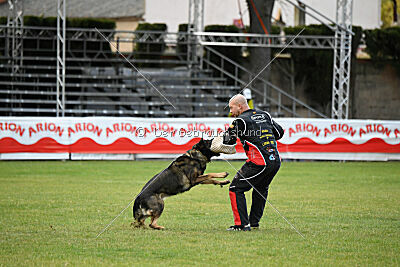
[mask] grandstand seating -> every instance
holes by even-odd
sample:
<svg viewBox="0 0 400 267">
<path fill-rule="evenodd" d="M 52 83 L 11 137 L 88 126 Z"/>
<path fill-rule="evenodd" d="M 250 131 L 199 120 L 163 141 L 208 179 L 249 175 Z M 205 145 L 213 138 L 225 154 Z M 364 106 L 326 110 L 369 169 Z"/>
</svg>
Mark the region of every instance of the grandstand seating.
<svg viewBox="0 0 400 267">
<path fill-rule="evenodd" d="M 65 115 L 70 116 L 92 116 L 96 115 L 158 117 L 195 117 L 228 116 L 227 102 L 231 96 L 239 92 L 247 82 L 239 78 L 239 73 L 247 73 L 250 78 L 255 76 L 235 62 L 210 48 L 204 47 L 208 56 L 196 65 L 187 61 L 187 57 L 176 49 L 174 53 L 163 53 L 159 51 L 136 51 L 124 52 L 123 56 L 112 50 L 108 41 L 101 38 L 97 32 L 92 29 L 69 29 L 67 33 L 70 37 L 67 41 L 65 89 Z M 25 27 L 23 58 L 23 63 L 18 72 L 13 72 L 11 63 L 21 58 L 11 58 L 6 46 L 6 27 L 0 25 L 0 116 L 55 116 L 57 108 L 56 70 L 57 69 L 55 28 Z M 258 81 L 276 93 L 276 100 L 270 97 L 263 91 L 252 88 L 259 98 L 264 99 L 263 108 L 269 109 L 274 116 L 298 116 L 294 109 L 304 108 L 321 116 L 297 99 L 268 82 L 258 78 Z M 178 40 L 173 44 L 176 48 L 187 45 L 178 33 Z M 135 32 L 123 32 L 132 35 L 131 39 L 124 39 L 119 42 L 135 42 Z M 219 63 L 211 62 L 209 53 L 220 59 Z M 229 65 L 233 66 L 233 73 L 227 72 L 223 67 Z M 115 36 L 119 33 L 110 31 L 108 36 Z M 155 45 L 154 40 L 145 45 Z M 132 65 L 140 69 L 140 74 Z"/>
<path fill-rule="evenodd" d="M 75 58 L 67 61 L 66 82 L 65 96 L 66 100 L 65 115 L 70 116 L 86 116 L 101 115 L 124 116 L 157 117 L 189 117 L 226 116 L 229 111 L 224 109 L 232 90 L 239 91 L 238 87 L 226 85 L 226 79 L 212 76 L 210 71 L 206 70 L 189 71 L 184 66 L 186 62 L 175 60 L 160 61 L 142 60 L 138 63 L 157 63 L 163 66 L 179 63 L 183 66 L 172 68 L 141 68 L 141 72 L 153 85 L 149 84 L 140 74 L 131 68 L 126 66 L 126 62 L 118 58 L 109 61 L 97 59 L 97 61 L 107 66 L 93 67 L 93 60 L 87 65 L 88 59 L 80 58 Z M 10 64 L 0 64 L 0 114 L 8 116 L 54 116 L 56 112 L 56 72 L 55 57 L 24 57 L 24 64 L 19 74 L 11 75 Z M 2 62 L 7 62 L 7 58 L 1 56 Z"/>
<path fill-rule="evenodd" d="M 69 116 L 111 115 L 116 116 L 173 117 L 194 116 L 226 116 L 229 111 L 224 108 L 233 91 L 239 91 L 239 87 L 226 85 L 226 78 L 212 77 L 211 72 L 199 70 L 194 73 L 189 71 L 184 67 L 168 69 L 162 68 L 142 68 L 141 73 L 155 86 L 156 90 L 138 73 L 132 69 L 124 66 L 124 62 L 120 62 L 120 66 L 97 67 L 67 66 L 66 83 L 66 105 L 65 114 Z M 41 57 L 37 59 L 41 64 L 27 64 L 31 58 L 24 58 L 25 62 L 20 74 L 10 75 L 10 64 L 0 64 L 0 115 L 33 116 L 53 116 L 56 112 L 56 72 L 53 58 Z M 45 65 L 46 60 L 49 64 Z M 172 103 L 172 107 L 168 101 Z"/>
<path fill-rule="evenodd" d="M 70 36 L 67 43 L 65 87 L 65 115 L 70 116 L 88 116 L 99 115 L 157 117 L 173 117 L 226 116 L 229 111 L 224 109 L 227 101 L 232 94 L 241 90 L 238 86 L 228 85 L 226 77 L 213 77 L 213 71 L 206 69 L 194 68 L 188 69 L 188 63 L 185 56 L 177 51 L 171 55 L 149 49 L 141 52 L 134 50 L 124 54 L 125 59 L 117 53 L 112 51 L 110 44 L 92 29 L 68 29 L 67 35 Z M 7 116 L 55 116 L 57 95 L 56 84 L 56 32 L 54 28 L 25 27 L 23 58 L 23 64 L 17 73 L 12 73 L 12 59 L 6 49 L 6 29 L 1 25 L 0 58 L 0 115 Z M 117 47 L 121 41 L 132 42 L 137 36 L 134 32 L 124 33 L 132 36 L 131 40 L 118 40 Z M 118 36 L 117 32 L 110 31 L 108 36 Z M 133 68 L 131 63 L 140 68 L 140 73 Z M 150 41 L 149 47 L 155 43 Z"/>
</svg>

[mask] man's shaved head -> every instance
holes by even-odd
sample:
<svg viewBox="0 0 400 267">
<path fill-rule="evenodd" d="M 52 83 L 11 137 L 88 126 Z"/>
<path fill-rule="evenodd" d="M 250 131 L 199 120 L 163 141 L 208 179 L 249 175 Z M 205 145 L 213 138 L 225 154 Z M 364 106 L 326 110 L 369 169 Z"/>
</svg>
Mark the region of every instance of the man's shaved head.
<svg viewBox="0 0 400 267">
<path fill-rule="evenodd" d="M 247 101 L 245 97 L 241 94 L 236 94 L 238 95 L 235 95 L 230 99 L 229 103 L 235 104 L 246 105 L 247 105 Z"/>
<path fill-rule="evenodd" d="M 231 111 L 232 116 L 236 117 L 240 115 L 242 113 L 250 108 L 248 105 L 247 100 L 243 95 L 239 94 L 235 95 L 229 100 L 230 113 Z"/>
</svg>

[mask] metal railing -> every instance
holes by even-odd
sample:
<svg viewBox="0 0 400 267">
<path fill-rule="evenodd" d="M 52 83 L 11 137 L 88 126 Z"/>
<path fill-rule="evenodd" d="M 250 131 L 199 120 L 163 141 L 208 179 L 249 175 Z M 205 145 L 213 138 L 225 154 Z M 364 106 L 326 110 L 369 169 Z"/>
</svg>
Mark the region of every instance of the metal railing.
<svg viewBox="0 0 400 267">
<path fill-rule="evenodd" d="M 285 47 L 290 48 L 317 49 L 333 49 L 335 44 L 335 37 L 331 36 L 314 36 L 301 35 L 294 38 L 295 35 L 262 34 L 234 33 L 208 32 L 198 32 L 193 34 L 200 37 L 200 45 L 223 46 L 232 46 L 255 47 L 260 47 L 281 48 Z"/>
<path fill-rule="evenodd" d="M 128 60 L 137 63 L 166 63 L 182 65 L 187 65 L 186 52 L 178 52 L 173 54 L 181 57 L 177 60 L 161 59 L 161 56 L 168 52 L 170 47 L 175 48 L 178 46 L 187 46 L 188 42 L 187 32 L 172 33 L 159 31 L 132 31 L 100 30 L 103 35 L 113 44 L 112 46 L 102 37 L 96 29 L 74 28 L 67 28 L 66 33 L 66 45 L 67 49 L 66 60 L 73 61 L 89 58 L 94 61 L 100 62 L 110 62 L 123 61 L 116 54 L 114 46 L 120 51 L 125 54 Z M 57 29 L 52 27 L 41 27 L 25 26 L 22 38 L 24 42 L 24 59 L 30 60 L 45 59 L 55 60 L 56 56 L 57 40 Z M 8 32 L 9 26 L 5 25 L 0 25 L 0 39 L 6 40 L 9 36 Z M 0 45 L 0 53 L 2 59 L 8 59 L 9 52 L 5 42 Z M 34 54 L 38 56 L 35 58 L 29 58 Z"/>
<path fill-rule="evenodd" d="M 306 109 L 310 118 L 312 114 L 313 115 L 318 117 L 327 118 L 327 116 L 316 110 L 278 87 L 270 82 L 258 76 L 255 80 L 261 83 L 264 90 L 262 91 L 253 87 L 250 85 L 247 87 L 254 93 L 262 97 L 265 105 L 267 100 L 276 105 L 277 109 L 277 115 L 281 114 L 282 110 L 287 112 L 290 116 L 300 117 L 296 110 L 296 104 Z M 209 46 L 204 47 L 205 52 L 205 56 L 201 59 L 205 62 L 203 62 L 203 66 L 211 67 L 219 72 L 225 76 L 230 78 L 234 80 L 234 85 L 239 86 L 245 86 L 249 83 L 239 78 L 239 75 L 244 73 L 248 75 L 249 80 L 252 80 L 256 75 L 245 68 L 236 62 L 230 59 Z M 277 94 L 277 100 L 267 95 L 267 89 L 270 88 Z M 286 97 L 291 103 L 292 101 L 291 109 L 282 103 L 282 97 Z M 219 59 L 219 64 L 215 63 L 210 60 L 211 55 L 216 55 Z M 229 64 L 233 67 L 233 73 L 227 71 L 225 67 Z"/>
<path fill-rule="evenodd" d="M 291 48 L 320 49 L 333 49 L 335 44 L 335 36 L 314 36 L 301 35 L 294 39 L 294 35 L 265 34 L 206 32 L 195 32 L 194 35 L 200 37 L 200 44 L 204 45 L 223 46 L 267 47 L 280 48 L 286 47 Z M 163 43 L 167 45 L 186 45 L 190 44 L 189 34 L 186 32 L 145 31 L 129 31 L 102 29 L 101 31 L 107 39 L 119 46 L 137 44 L 159 44 Z M 80 41 L 84 42 L 84 47 L 88 49 L 88 43 L 93 42 L 108 44 L 106 40 L 98 33 L 96 29 L 80 28 L 66 28 L 66 37 L 69 42 Z M 53 40 L 56 48 L 56 38 L 57 28 L 45 27 L 23 26 L 24 34 L 22 37 L 25 40 L 36 40 L 39 44 L 39 40 Z M 8 35 L 7 30 L 11 27 L 6 25 L 0 25 L 0 38 Z"/>
<path fill-rule="evenodd" d="M 96 29 L 66 28 L 67 64 L 67 86 L 75 88 L 87 87 L 98 88 L 132 89 L 136 87 L 140 89 L 137 85 L 124 84 L 124 78 L 120 73 L 106 79 L 98 74 L 93 76 L 83 72 L 83 68 L 89 67 L 93 70 L 97 66 L 105 66 L 119 68 L 123 68 L 126 61 L 118 55 Z M 157 31 L 130 31 L 100 30 L 105 37 L 124 53 L 129 62 L 136 63 L 159 64 L 171 64 L 175 66 L 188 65 L 185 49 L 190 43 L 188 32 L 181 32 L 173 33 Z M 57 37 L 57 28 L 47 27 L 29 27 L 25 26 L 23 38 L 24 42 L 24 60 L 28 65 L 20 67 L 24 69 L 30 68 L 37 69 L 39 73 L 35 72 L 28 72 L 17 75 L 22 80 L 14 81 L 9 81 L 2 74 L 0 83 L 18 86 L 25 90 L 28 85 L 36 90 L 39 96 L 44 91 L 40 88 L 47 87 L 46 91 L 50 92 L 55 86 L 55 78 L 54 83 L 42 78 L 54 78 L 55 72 Z M 223 78 L 228 78 L 234 81 L 233 87 L 215 85 L 211 86 L 174 87 L 178 89 L 201 90 L 193 93 L 195 97 L 202 90 L 220 101 L 225 101 L 227 96 L 226 92 L 240 91 L 240 87 L 248 83 L 239 77 L 240 73 L 246 73 L 251 80 L 255 75 L 239 64 L 235 62 L 208 46 L 204 46 L 206 54 L 200 62 L 200 66 L 209 67 L 219 72 Z M 200 36 L 200 45 L 209 44 L 221 46 L 231 45 L 266 47 L 285 47 L 292 36 L 249 34 L 212 33 L 197 32 L 193 34 Z M 276 106 L 278 115 L 283 112 L 292 116 L 299 116 L 296 110 L 296 105 L 305 108 L 312 115 L 326 118 L 326 116 L 307 105 L 293 96 L 262 78 L 255 79 L 263 85 L 262 90 L 250 87 L 255 94 L 262 96 L 264 103 L 269 102 Z M 289 48 L 306 48 L 331 49 L 335 37 L 325 36 L 300 36 L 290 44 Z M 172 53 L 177 59 L 148 59 L 145 55 L 164 55 L 165 46 L 174 48 L 176 53 Z M 9 59 L 6 42 L 0 42 L 0 59 Z M 8 26 L 0 24 L 0 40 L 8 38 Z M 96 93 L 87 91 L 83 92 L 66 92 L 67 96 L 71 93 L 82 94 L 101 94 L 110 92 L 100 91 Z M 219 59 L 219 64 L 210 60 L 210 54 L 216 55 Z M 276 99 L 267 95 L 267 89 L 271 89 L 276 94 Z M 233 71 L 229 72 L 224 67 L 229 64 L 233 66 Z M 92 82 L 91 77 L 108 81 Z M 144 44 L 146 49 L 137 49 L 137 44 Z M 39 81 L 31 81 L 26 78 L 32 78 L 43 79 Z M 284 104 L 285 100 L 291 102 L 291 108 Z M 154 51 L 154 45 L 158 45 L 161 51 Z M 0 64 L 0 68 L 8 68 L 8 64 Z M 18 91 L 24 90 L 9 91 L 11 96 Z M 137 76 L 129 79 L 136 83 Z M 71 78 L 83 80 L 75 83 Z M 224 96 L 215 96 L 217 92 Z M 194 80 L 193 76 L 187 78 Z M 144 54 L 142 58 L 137 57 Z"/>
</svg>

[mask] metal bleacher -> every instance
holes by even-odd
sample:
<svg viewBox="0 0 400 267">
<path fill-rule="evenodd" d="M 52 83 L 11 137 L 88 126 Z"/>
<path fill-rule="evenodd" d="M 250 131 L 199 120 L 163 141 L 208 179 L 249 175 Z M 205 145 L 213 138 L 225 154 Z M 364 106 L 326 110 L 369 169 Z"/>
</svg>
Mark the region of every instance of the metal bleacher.
<svg viewBox="0 0 400 267">
<path fill-rule="evenodd" d="M 67 28 L 66 40 L 65 116 L 129 116 L 152 117 L 210 117 L 227 116 L 229 111 L 226 107 L 231 96 L 240 92 L 245 85 L 252 90 L 253 97 L 257 97 L 257 106 L 269 111 L 275 116 L 304 117 L 327 117 L 291 95 L 286 91 L 252 73 L 238 63 L 222 54 L 210 46 L 201 46 L 203 55 L 198 62 L 191 62 L 187 54 L 188 48 L 191 44 L 187 32 L 169 33 L 165 32 L 125 31 Z M 7 46 L 9 35 L 8 27 L 0 24 L 0 116 L 55 116 L 57 112 L 57 84 L 56 80 L 57 60 L 56 54 L 57 48 L 56 28 L 32 27 L 23 27 L 23 56 L 16 58 Z M 259 86 L 255 88 L 242 78 L 243 73 L 250 81 L 254 77 Z M 23 62 L 18 67 L 18 72 L 15 72 L 15 62 Z"/>
<path fill-rule="evenodd" d="M 65 88 L 65 116 L 91 116 L 98 115 L 154 117 L 190 117 L 225 116 L 229 113 L 225 108 L 227 101 L 232 94 L 241 90 L 238 85 L 229 85 L 226 78 L 213 76 L 214 72 L 210 69 L 204 69 L 196 67 L 189 68 L 186 56 L 182 53 L 163 53 L 163 51 L 151 51 L 154 41 L 142 42 L 149 47 L 144 51 L 136 51 L 134 44 L 140 43 L 137 32 L 104 31 L 108 38 L 116 47 L 120 48 L 126 59 L 120 56 L 110 44 L 92 29 L 67 29 L 67 43 Z M 11 57 L 7 47 L 7 26 L 0 26 L 0 106 L 0 116 L 56 116 L 56 28 L 24 27 L 23 44 L 23 64 L 19 66 L 19 72 L 13 74 L 11 60 L 17 59 Z M 179 35 L 163 41 L 167 47 L 176 47 L 179 40 L 181 46 L 186 44 Z M 125 44 L 131 44 L 131 50 L 122 49 Z M 133 64 L 140 69 L 140 74 L 129 65 Z M 142 75 L 152 83 L 147 82 Z"/>
</svg>

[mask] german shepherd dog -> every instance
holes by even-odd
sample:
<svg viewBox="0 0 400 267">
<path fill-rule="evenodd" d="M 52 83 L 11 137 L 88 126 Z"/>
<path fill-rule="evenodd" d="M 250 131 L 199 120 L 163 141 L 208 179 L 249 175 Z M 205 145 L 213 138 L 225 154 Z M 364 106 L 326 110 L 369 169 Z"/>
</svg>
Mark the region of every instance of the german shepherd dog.
<svg viewBox="0 0 400 267">
<path fill-rule="evenodd" d="M 156 224 L 164 209 L 164 199 L 169 196 L 175 195 L 189 190 L 193 187 L 199 184 L 211 184 L 223 186 L 231 182 L 228 180 L 218 181 L 212 178 L 224 178 L 230 174 L 226 172 L 203 174 L 206 168 L 206 164 L 210 162 L 211 157 L 221 155 L 210 150 L 212 140 L 206 140 L 202 139 L 184 154 L 175 159 L 167 168 L 150 179 L 143 188 L 136 199 L 133 206 L 133 215 L 135 222 L 131 224 L 137 227 L 144 227 L 145 219 L 151 216 L 151 222 L 149 226 L 154 229 L 163 229 L 165 228 Z"/>
</svg>

